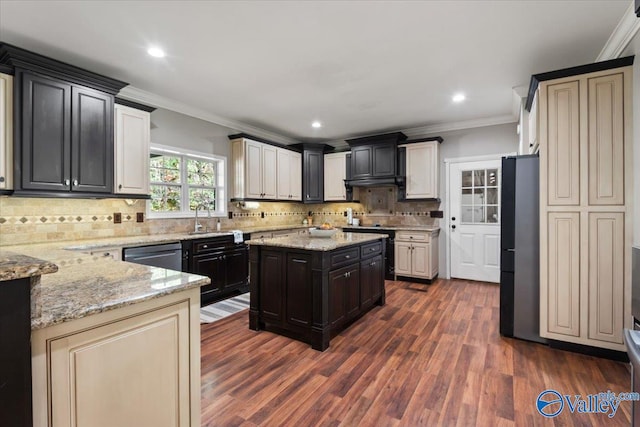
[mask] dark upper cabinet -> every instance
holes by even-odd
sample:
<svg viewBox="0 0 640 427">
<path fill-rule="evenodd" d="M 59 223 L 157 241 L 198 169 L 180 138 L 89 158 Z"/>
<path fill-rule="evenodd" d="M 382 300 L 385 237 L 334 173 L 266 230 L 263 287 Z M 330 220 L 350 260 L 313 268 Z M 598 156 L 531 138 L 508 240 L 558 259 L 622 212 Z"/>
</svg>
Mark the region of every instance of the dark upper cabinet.
<svg viewBox="0 0 640 427">
<path fill-rule="evenodd" d="M 111 193 L 113 188 L 113 171 L 114 157 L 113 134 L 113 96 L 95 90 L 77 86 L 55 79 L 27 72 L 20 72 L 21 86 L 21 143 L 17 141 L 21 168 L 16 168 L 20 189 L 28 190 L 100 193 Z"/>
<path fill-rule="evenodd" d="M 348 140 L 347 141 L 351 149 L 351 173 L 347 180 L 356 182 L 359 181 L 375 180 L 380 178 L 393 179 L 398 175 L 397 166 L 398 157 L 397 152 L 398 143 L 406 140 L 406 136 L 400 132 Z M 389 181 L 390 184 L 395 181 Z"/>
<path fill-rule="evenodd" d="M 71 189 L 71 96 L 72 88 L 70 84 L 41 76 L 28 73 L 22 73 L 22 152 L 21 161 L 16 163 L 16 173 L 20 175 L 22 179 L 16 181 L 16 186 L 21 185 L 22 189 L 53 191 L 67 191 Z"/>
<path fill-rule="evenodd" d="M 0 64 L 14 70 L 14 173 L 16 193 L 50 195 L 97 197 L 111 195 L 113 190 L 114 152 L 114 97 L 126 83 L 4 43 L 0 43 Z"/>
<path fill-rule="evenodd" d="M 305 143 L 292 146 L 301 150 L 303 159 L 302 172 L 302 201 L 305 203 L 322 203 L 324 200 L 324 154 L 330 146 L 322 144 L 309 144 Z"/>
</svg>

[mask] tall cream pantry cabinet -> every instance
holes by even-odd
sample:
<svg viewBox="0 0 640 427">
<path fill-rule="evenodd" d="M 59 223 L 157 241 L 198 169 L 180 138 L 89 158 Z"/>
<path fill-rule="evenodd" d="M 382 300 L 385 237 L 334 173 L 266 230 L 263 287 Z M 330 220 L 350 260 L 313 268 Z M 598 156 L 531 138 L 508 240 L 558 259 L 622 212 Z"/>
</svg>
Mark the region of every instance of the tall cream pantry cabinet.
<svg viewBox="0 0 640 427">
<path fill-rule="evenodd" d="M 540 336 L 556 341 L 620 351 L 625 351 L 622 334 L 624 327 L 631 327 L 631 302 L 632 186 L 632 57 L 603 62 L 533 76 L 530 95 L 535 94 L 538 109 L 537 130 L 540 152 Z"/>
</svg>

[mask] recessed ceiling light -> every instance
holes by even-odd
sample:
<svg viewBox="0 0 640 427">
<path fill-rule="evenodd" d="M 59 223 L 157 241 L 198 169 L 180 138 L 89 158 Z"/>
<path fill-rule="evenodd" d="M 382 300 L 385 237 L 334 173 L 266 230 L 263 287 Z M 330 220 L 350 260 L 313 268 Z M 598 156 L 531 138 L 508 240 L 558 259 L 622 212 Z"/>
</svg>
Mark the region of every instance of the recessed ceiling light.
<svg viewBox="0 0 640 427">
<path fill-rule="evenodd" d="M 456 93 L 452 98 L 453 102 L 459 103 L 460 102 L 464 101 L 466 98 L 466 96 L 462 93 Z"/>
<path fill-rule="evenodd" d="M 157 47 L 150 47 L 147 51 L 148 54 L 154 57 L 159 58 L 163 58 L 165 55 L 164 51 L 161 49 Z"/>
<path fill-rule="evenodd" d="M 317 121 L 313 121 L 315 122 L 312 122 L 311 126 L 314 128 L 321 128 L 322 126 L 321 122 Z"/>
</svg>

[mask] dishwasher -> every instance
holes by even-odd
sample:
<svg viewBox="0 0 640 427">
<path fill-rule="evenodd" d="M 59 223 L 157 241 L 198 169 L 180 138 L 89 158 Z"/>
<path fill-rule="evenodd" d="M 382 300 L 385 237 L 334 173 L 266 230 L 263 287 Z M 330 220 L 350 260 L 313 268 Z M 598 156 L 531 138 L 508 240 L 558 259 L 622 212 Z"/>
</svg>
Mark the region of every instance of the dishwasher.
<svg viewBox="0 0 640 427">
<path fill-rule="evenodd" d="M 123 257 L 124 261 L 178 271 L 182 271 L 182 247 L 180 242 L 172 243 L 123 248 Z"/>
</svg>

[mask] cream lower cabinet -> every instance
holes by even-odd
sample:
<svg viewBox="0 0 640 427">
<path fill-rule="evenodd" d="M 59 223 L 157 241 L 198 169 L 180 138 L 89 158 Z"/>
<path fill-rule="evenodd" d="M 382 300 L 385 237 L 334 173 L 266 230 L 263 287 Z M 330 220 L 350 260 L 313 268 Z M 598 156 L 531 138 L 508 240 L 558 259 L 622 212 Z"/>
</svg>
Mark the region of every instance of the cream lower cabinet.
<svg viewBox="0 0 640 427">
<path fill-rule="evenodd" d="M 631 267 L 632 195 L 633 187 L 632 170 L 631 67 L 621 67 L 541 82 L 538 89 L 538 136 L 540 147 L 540 297 L 540 335 L 549 339 L 621 351 L 625 351 L 622 335 L 623 327 L 631 328 Z"/>
<path fill-rule="evenodd" d="M 149 195 L 150 131 L 150 113 L 125 106 L 115 104 L 115 180 L 114 193 L 123 194 L 136 194 Z"/>
<path fill-rule="evenodd" d="M 34 425 L 55 427 L 82 426 L 101 427 L 126 426 L 147 427 L 200 426 L 200 363 L 199 290 L 198 288 L 34 331 L 32 341 Z"/>
<path fill-rule="evenodd" d="M 0 73 L 0 190 L 13 190 L 13 114 L 13 76 Z"/>
<path fill-rule="evenodd" d="M 395 244 L 395 276 L 422 278 L 420 279 L 432 279 L 438 275 L 438 232 L 406 231 L 396 233 Z"/>
</svg>

